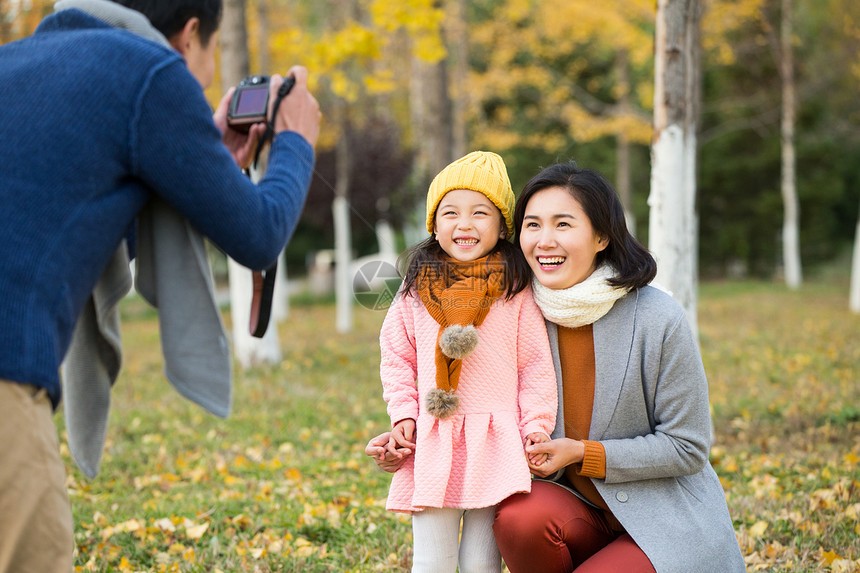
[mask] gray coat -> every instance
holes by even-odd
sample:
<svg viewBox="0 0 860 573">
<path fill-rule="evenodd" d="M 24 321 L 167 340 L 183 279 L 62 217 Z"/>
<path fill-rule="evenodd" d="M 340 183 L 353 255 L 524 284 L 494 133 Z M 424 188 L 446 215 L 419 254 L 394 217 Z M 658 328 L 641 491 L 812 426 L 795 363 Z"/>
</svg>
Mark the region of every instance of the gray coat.
<svg viewBox="0 0 860 573">
<path fill-rule="evenodd" d="M 658 573 L 730 573 L 746 571 L 721 485 L 709 462 L 710 422 L 707 381 L 697 345 L 682 309 L 669 295 L 651 286 L 635 290 L 616 302 L 608 314 L 593 325 L 596 366 L 595 396 L 589 438 L 601 442 L 606 452 L 606 478 L 592 480 L 609 508 L 653 564 Z M 560 365 L 556 324 L 547 323 L 559 387 L 559 412 L 553 438 L 564 436 Z"/>
</svg>

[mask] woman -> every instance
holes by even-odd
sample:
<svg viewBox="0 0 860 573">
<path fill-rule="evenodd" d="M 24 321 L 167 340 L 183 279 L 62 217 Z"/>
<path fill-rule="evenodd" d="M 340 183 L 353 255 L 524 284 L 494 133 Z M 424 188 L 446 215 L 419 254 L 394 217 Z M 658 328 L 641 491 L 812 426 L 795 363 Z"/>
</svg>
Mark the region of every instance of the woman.
<svg viewBox="0 0 860 573">
<path fill-rule="evenodd" d="M 534 274 L 533 289 L 547 324 L 559 385 L 559 412 L 552 440 L 527 447 L 530 455 L 548 455 L 546 463 L 530 466 L 534 475 L 553 481 L 535 481 L 530 493 L 511 496 L 498 506 L 493 530 L 502 555 L 511 573 L 550 572 L 737 572 L 745 569 L 719 480 L 708 462 L 709 422 L 707 383 L 698 348 L 682 309 L 668 294 L 648 285 L 656 273 L 655 261 L 627 231 L 620 202 L 608 182 L 596 172 L 569 163 L 551 166 L 532 178 L 519 197 L 514 217 L 519 243 Z M 398 463 L 394 454 L 387 463 L 389 471 Z M 379 443 L 376 438 L 368 446 L 368 453 Z"/>
</svg>

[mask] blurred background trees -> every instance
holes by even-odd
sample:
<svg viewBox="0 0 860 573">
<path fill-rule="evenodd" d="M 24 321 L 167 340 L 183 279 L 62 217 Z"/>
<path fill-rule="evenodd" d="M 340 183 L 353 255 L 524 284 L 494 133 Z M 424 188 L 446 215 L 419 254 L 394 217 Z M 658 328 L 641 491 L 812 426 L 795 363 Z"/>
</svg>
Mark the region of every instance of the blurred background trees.
<svg viewBox="0 0 860 573">
<path fill-rule="evenodd" d="M 647 0 L 245 0 L 250 73 L 285 73 L 294 62 L 307 65 L 325 116 L 315 178 L 302 223 L 286 253 L 292 277 L 304 273 L 316 252 L 334 248 L 333 200 L 340 195 L 347 203 L 351 257 L 379 252 L 378 221 L 394 227 L 397 253 L 421 235 L 422 200 L 430 177 L 450 160 L 476 148 L 500 152 L 508 165 L 515 191 L 543 166 L 568 158 L 599 170 L 615 182 L 639 238 L 647 245 L 654 77 L 655 1 Z M 698 269 L 703 278 L 751 276 L 783 280 L 783 111 L 786 45 L 791 48 L 795 119 L 793 135 L 800 257 L 805 275 L 836 266 L 848 270 L 860 202 L 860 4 L 854 0 L 793 0 L 790 36 L 780 40 L 785 0 L 701 0 L 702 85 L 697 161 Z M 44 0 L 0 0 L 0 42 L 28 35 L 53 5 Z M 220 79 L 207 95 L 214 106 L 221 94 Z"/>
</svg>

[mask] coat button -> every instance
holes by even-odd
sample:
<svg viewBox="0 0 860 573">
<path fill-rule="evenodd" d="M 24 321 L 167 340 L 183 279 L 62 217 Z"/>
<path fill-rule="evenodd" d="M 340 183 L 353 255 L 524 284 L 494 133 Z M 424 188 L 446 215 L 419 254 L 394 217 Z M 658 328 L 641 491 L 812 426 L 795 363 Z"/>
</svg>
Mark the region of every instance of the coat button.
<svg viewBox="0 0 860 573">
<path fill-rule="evenodd" d="M 619 502 L 623 503 L 627 501 L 628 499 L 628 494 L 625 492 L 621 491 L 616 493 L 616 498 Z"/>
</svg>

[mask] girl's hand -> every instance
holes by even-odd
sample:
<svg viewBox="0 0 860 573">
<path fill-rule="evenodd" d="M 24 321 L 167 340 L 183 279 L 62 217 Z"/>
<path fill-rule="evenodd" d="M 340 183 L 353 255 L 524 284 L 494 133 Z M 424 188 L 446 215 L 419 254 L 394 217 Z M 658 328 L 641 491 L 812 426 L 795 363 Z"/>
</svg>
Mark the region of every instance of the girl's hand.
<svg viewBox="0 0 860 573">
<path fill-rule="evenodd" d="M 528 454 L 528 447 L 534 444 L 547 442 L 550 441 L 549 436 L 542 432 L 533 432 L 527 436 L 524 446 L 526 449 L 526 453 L 529 465 L 537 467 L 542 465 L 547 461 L 548 457 L 547 453 L 533 454 Z"/>
<path fill-rule="evenodd" d="M 391 433 L 386 432 L 371 439 L 368 443 L 365 450 L 366 455 L 372 457 L 381 470 L 391 473 L 396 472 L 403 464 L 412 452 L 410 448 L 399 448 L 394 452 L 390 452 L 387 447 Z"/>
<path fill-rule="evenodd" d="M 416 424 L 414 419 L 405 419 L 396 423 L 390 435 L 387 448 L 390 452 L 394 453 L 400 448 L 414 449 L 415 445 L 413 438 Z"/>
<path fill-rule="evenodd" d="M 529 467 L 533 474 L 539 477 L 548 477 L 553 475 L 559 470 L 572 464 L 581 462 L 584 456 L 585 446 L 581 441 L 568 438 L 560 438 L 526 445 L 526 454 L 529 461 Z M 530 461 L 543 454 L 547 455 L 545 460 L 541 465 L 535 465 Z"/>
</svg>

